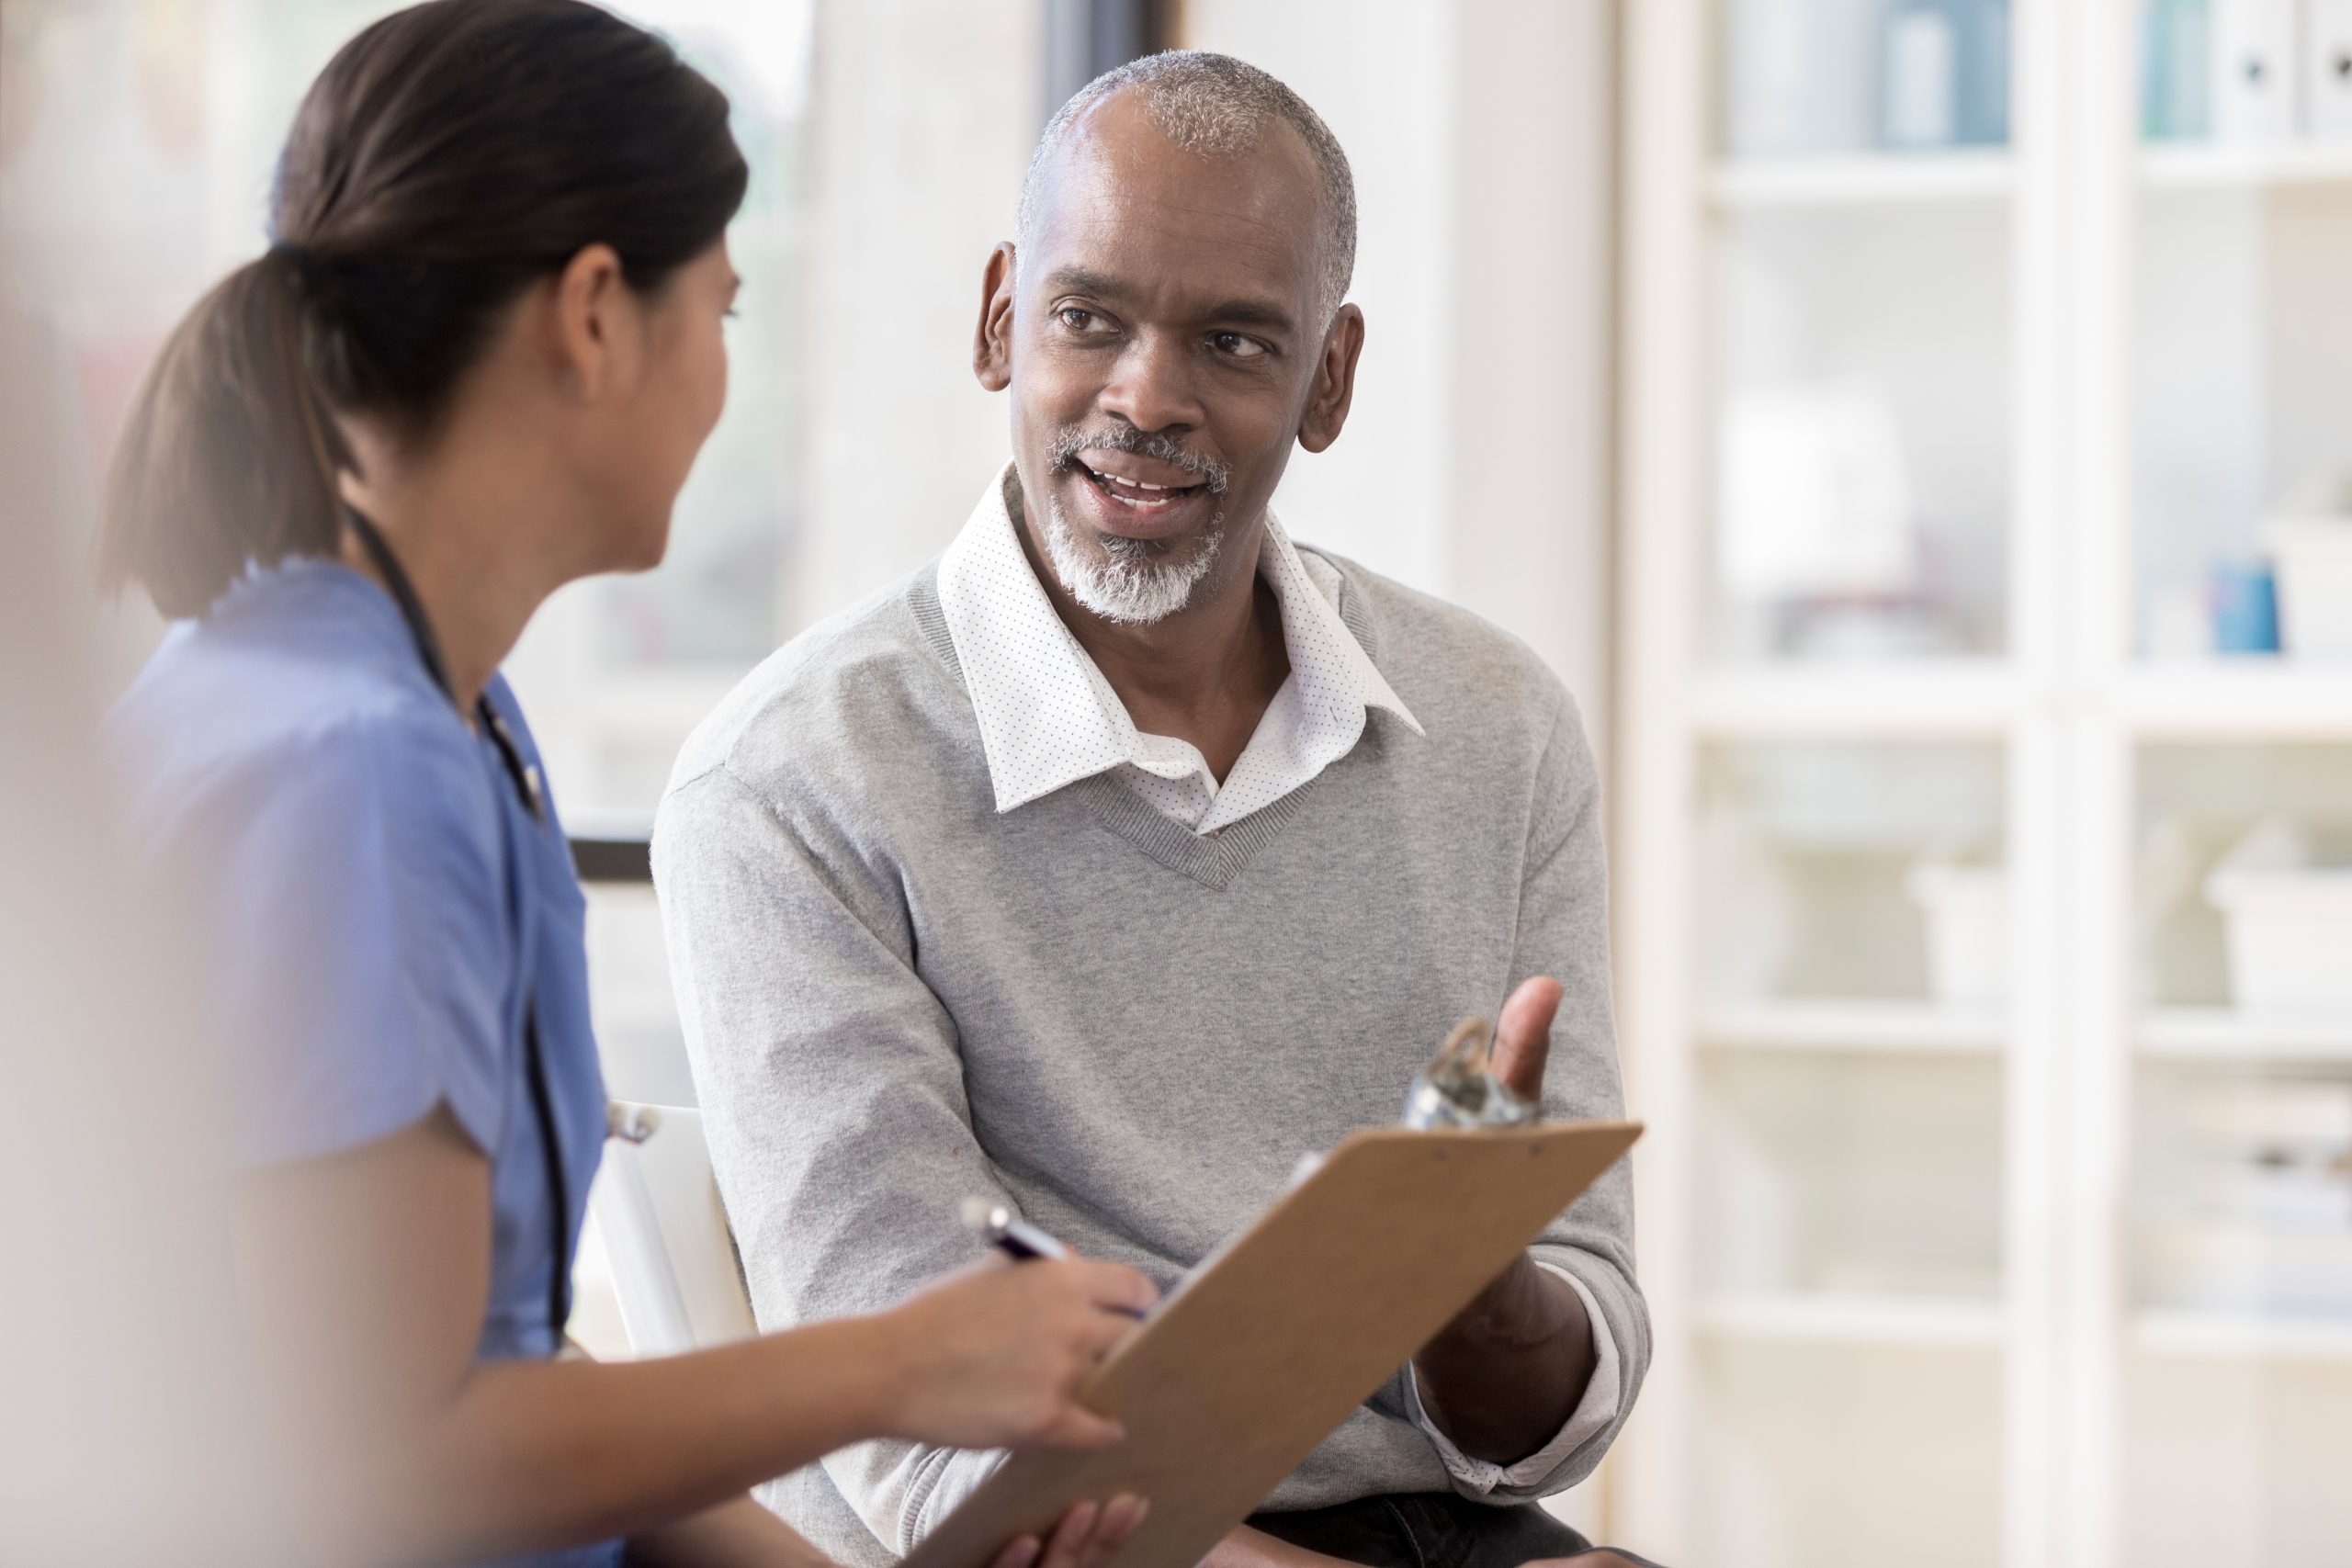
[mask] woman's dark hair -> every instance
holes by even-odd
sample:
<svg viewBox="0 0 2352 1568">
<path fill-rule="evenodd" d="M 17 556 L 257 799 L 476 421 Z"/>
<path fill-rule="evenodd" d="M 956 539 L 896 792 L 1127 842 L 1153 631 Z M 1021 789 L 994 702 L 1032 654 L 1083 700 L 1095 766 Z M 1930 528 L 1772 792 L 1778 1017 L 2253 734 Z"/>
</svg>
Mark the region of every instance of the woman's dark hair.
<svg viewBox="0 0 2352 1568">
<path fill-rule="evenodd" d="M 100 578 L 111 589 L 136 579 L 168 615 L 201 614 L 252 564 L 337 551 L 341 528 L 336 474 L 353 465 L 333 415 L 368 415 L 407 439 L 427 436 L 509 305 L 531 284 L 599 242 L 616 251 L 630 287 L 650 292 L 720 238 L 743 197 L 748 171 L 729 131 L 727 98 L 659 38 L 582 0 L 430 0 L 378 22 L 345 45 L 308 91 L 279 160 L 272 208 L 273 247 L 219 284 L 177 327 L 139 392 L 113 460 L 99 541 Z"/>
</svg>

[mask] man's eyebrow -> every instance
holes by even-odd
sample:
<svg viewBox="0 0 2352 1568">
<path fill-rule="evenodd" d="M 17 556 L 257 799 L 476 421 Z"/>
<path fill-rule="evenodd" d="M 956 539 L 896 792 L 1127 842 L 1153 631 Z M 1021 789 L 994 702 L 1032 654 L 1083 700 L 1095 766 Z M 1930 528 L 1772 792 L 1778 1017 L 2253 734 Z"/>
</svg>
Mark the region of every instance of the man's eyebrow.
<svg viewBox="0 0 2352 1568">
<path fill-rule="evenodd" d="M 1125 292 L 1119 281 L 1108 275 L 1076 266 L 1064 266 L 1054 271 L 1046 278 L 1046 288 L 1057 292 L 1064 290 L 1106 298 L 1115 298 Z"/>
<path fill-rule="evenodd" d="M 1277 305 L 1265 301 L 1242 299 L 1222 302 L 1206 312 L 1207 319 L 1220 322 L 1256 327 L 1276 332 L 1287 332 L 1295 325 L 1291 314 Z"/>
</svg>

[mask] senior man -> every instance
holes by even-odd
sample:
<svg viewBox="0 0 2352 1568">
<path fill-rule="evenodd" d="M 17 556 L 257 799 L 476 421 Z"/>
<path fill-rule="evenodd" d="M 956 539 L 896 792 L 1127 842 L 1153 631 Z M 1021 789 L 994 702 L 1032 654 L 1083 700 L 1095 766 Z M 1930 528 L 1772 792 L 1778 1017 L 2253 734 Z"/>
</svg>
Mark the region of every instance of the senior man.
<svg viewBox="0 0 2352 1568">
<path fill-rule="evenodd" d="M 1013 457 L 934 566 L 793 641 L 753 672 L 688 743 L 660 815 L 654 855 L 688 1042 L 721 1188 L 762 1322 L 774 1326 L 874 1308 L 974 1253 L 958 1200 L 999 1198 L 1084 1252 L 1131 1263 L 1169 1284 L 1280 1193 L 1299 1155 L 1396 1116 L 1408 1081 L 1453 1021 L 1500 1003 L 1499 1070 L 1558 1120 L 1620 1114 L 1607 981 L 1604 870 L 1595 769 L 1570 696 L 1525 648 L 1472 616 L 1288 537 L 1267 509 L 1294 443 L 1318 453 L 1340 435 L 1366 328 L 1346 296 L 1356 236 L 1347 160 L 1319 117 L 1273 77 L 1226 56 L 1171 52 L 1113 71 L 1074 96 L 1045 130 L 1023 187 L 1016 234 L 987 260 L 974 355 L 982 386 L 1010 392 Z M 1224 1568 L 1322 1561 L 1497 1568 L 1586 1546 L 1533 1503 L 1589 1473 L 1632 1406 L 1650 1349 L 1621 1164 L 1317 1450 L 1210 1560 Z M 888 1443 L 854 1449 L 779 1483 L 772 1503 L 843 1562 L 879 1564 L 908 1550 L 986 1477 L 1001 1455 Z"/>
</svg>

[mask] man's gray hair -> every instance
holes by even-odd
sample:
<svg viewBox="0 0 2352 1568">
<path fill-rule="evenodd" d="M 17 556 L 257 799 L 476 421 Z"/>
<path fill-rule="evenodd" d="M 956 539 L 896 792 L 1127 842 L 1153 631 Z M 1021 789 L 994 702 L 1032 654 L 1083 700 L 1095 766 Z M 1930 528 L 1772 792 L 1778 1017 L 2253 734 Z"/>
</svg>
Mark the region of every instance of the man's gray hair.
<svg viewBox="0 0 2352 1568">
<path fill-rule="evenodd" d="M 1069 98 L 1046 124 L 1027 169 L 1016 220 L 1017 260 L 1030 249 L 1037 216 L 1043 171 L 1059 152 L 1078 121 L 1094 106 L 1122 89 L 1136 87 L 1152 124 L 1181 147 L 1203 156 L 1229 157 L 1253 151 L 1270 119 L 1289 124 L 1306 141 L 1323 187 L 1325 265 L 1317 293 L 1320 324 L 1327 326 L 1344 299 L 1351 277 L 1357 231 L 1357 208 L 1351 171 L 1341 146 L 1319 116 L 1294 91 L 1272 74 L 1232 56 L 1207 51 L 1176 50 L 1144 57 L 1102 74 Z"/>
</svg>

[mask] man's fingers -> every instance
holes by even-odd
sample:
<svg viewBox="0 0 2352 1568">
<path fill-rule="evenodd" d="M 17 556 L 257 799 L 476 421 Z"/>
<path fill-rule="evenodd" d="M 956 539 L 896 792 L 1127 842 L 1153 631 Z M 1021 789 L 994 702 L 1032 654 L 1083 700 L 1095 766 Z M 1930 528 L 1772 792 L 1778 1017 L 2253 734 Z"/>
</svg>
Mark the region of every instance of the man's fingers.
<svg viewBox="0 0 2352 1568">
<path fill-rule="evenodd" d="M 1539 976 L 1523 982 L 1505 1003 L 1498 1019 L 1491 1066 L 1494 1076 L 1517 1093 L 1530 1100 L 1539 1100 L 1548 1055 L 1550 1032 L 1563 992 L 1557 981 Z"/>
</svg>

